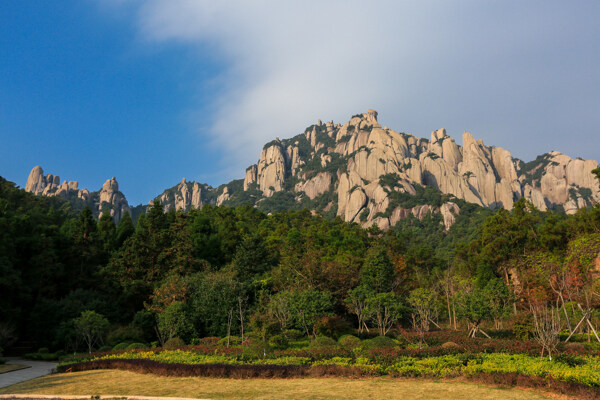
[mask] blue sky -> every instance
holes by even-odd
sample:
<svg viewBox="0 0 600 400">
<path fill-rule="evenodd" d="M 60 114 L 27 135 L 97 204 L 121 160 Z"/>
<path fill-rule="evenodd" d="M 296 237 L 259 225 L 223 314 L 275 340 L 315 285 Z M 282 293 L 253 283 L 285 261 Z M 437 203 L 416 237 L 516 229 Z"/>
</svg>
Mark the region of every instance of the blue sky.
<svg viewBox="0 0 600 400">
<path fill-rule="evenodd" d="M 60 175 L 61 179 L 78 180 L 81 186 L 97 190 L 106 179 L 116 175 L 122 190 L 132 203 L 146 202 L 164 189 L 177 183 L 183 176 L 218 183 L 220 178 L 214 165 L 220 159 L 217 151 L 208 151 L 201 135 L 191 128 L 188 109 L 205 107 L 206 100 L 201 93 L 202 81 L 213 77 L 217 72 L 218 64 L 213 60 L 200 58 L 185 46 L 143 45 L 136 36 L 135 25 L 92 2 L 62 1 L 58 2 L 3 2 L 0 6 L 0 106 L 0 175 L 24 187 L 30 169 L 39 163 L 46 172 Z"/>
<path fill-rule="evenodd" d="M 344 122 L 352 115 L 372 107 L 379 111 L 381 123 L 395 129 L 427 138 L 432 130 L 444 127 L 458 140 L 465 129 L 488 144 L 508 148 L 517 157 L 527 160 L 547 151 L 559 150 L 571 156 L 598 159 L 600 115 L 600 3 L 596 1 L 561 2 L 557 1 L 321 1 L 317 2 L 165 0 L 129 1 L 63 1 L 58 2 L 6 1 L 0 4 L 0 175 L 24 187 L 28 173 L 35 164 L 93 191 L 114 175 L 131 204 L 144 203 L 184 178 L 216 185 L 243 176 L 245 167 L 256 161 L 263 144 L 275 137 L 291 137 L 319 119 Z"/>
</svg>

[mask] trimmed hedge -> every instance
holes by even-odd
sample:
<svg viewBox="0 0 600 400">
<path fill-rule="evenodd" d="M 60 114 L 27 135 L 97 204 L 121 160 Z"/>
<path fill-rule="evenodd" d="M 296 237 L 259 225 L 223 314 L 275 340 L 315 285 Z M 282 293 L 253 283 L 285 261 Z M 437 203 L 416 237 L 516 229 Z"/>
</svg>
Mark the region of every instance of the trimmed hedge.
<svg viewBox="0 0 600 400">
<path fill-rule="evenodd" d="M 57 369 L 58 372 L 72 372 L 101 369 L 118 369 L 141 373 L 150 373 L 162 376 L 181 377 L 188 377 L 192 376 L 209 377 L 248 378 L 282 378 L 297 377 L 306 375 L 308 368 L 303 366 L 293 365 L 244 365 L 222 364 L 194 364 L 166 363 L 143 359 L 102 359 L 67 365 L 60 365 Z"/>
<path fill-rule="evenodd" d="M 189 377 L 193 376 L 208 377 L 239 378 L 289 378 L 338 376 L 349 377 L 363 377 L 380 375 L 376 370 L 352 366 L 319 363 L 311 366 L 293 365 L 256 364 L 252 365 L 214 364 L 199 364 L 165 363 L 144 359 L 102 359 L 67 365 L 61 365 L 57 367 L 57 372 L 72 372 L 102 369 L 115 369 L 173 377 Z M 537 376 L 499 370 L 495 372 L 466 373 L 461 377 L 466 380 L 489 384 L 530 387 L 549 390 L 568 395 L 572 398 L 592 399 L 600 397 L 600 387 L 567 380 L 561 380 L 552 375 Z M 446 360 L 438 363 L 432 362 L 421 364 L 427 368 L 438 368 L 438 372 L 444 370 L 444 365 L 459 368 L 463 365 L 464 360 Z M 414 373 L 418 368 L 402 370 L 398 369 L 390 375 L 396 376 L 425 377 L 439 376 L 439 374 L 432 374 Z M 407 360 L 408 366 L 412 360 Z"/>
</svg>

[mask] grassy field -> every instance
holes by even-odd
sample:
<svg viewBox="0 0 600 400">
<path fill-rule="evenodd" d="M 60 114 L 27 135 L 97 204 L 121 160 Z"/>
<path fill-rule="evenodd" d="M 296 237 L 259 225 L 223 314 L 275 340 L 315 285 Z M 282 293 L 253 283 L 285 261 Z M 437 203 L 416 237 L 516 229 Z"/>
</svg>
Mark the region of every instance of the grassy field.
<svg viewBox="0 0 600 400">
<path fill-rule="evenodd" d="M 241 380 L 213 378 L 178 378 L 162 377 L 115 370 L 96 370 L 75 373 L 59 374 L 44 377 L 0 389 L 0 394 L 21 393 L 55 395 L 65 394 L 74 395 L 131 395 L 228 399 L 317 399 L 321 400 L 346 399 L 444 399 L 504 399 L 548 399 L 540 393 L 525 390 L 496 388 L 459 382 L 437 382 L 422 380 L 408 380 L 377 378 L 367 379 L 323 378 L 288 379 L 245 379 Z"/>
<path fill-rule="evenodd" d="M 4 365 L 0 365 L 0 374 L 8 372 L 26 368 L 28 368 L 30 367 L 25 365 L 9 364 L 2 364 Z"/>
</svg>

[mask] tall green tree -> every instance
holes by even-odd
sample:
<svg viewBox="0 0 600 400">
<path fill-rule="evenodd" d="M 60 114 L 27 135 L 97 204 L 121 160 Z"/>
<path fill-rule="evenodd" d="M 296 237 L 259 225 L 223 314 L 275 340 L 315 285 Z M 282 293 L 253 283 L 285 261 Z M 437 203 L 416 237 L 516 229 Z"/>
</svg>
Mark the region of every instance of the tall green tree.
<svg viewBox="0 0 600 400">
<path fill-rule="evenodd" d="M 458 307 L 457 307 L 459 316 L 467 320 L 469 327 L 468 337 L 475 337 L 478 332 L 481 332 L 487 336 L 481 329 L 480 326 L 483 321 L 491 318 L 491 307 L 489 299 L 487 298 L 483 289 L 476 287 L 469 292 L 465 292 L 461 293 L 458 299 Z"/>
<path fill-rule="evenodd" d="M 93 346 L 102 344 L 104 336 L 107 332 L 109 327 L 109 321 L 102 315 L 90 310 L 82 311 L 81 315 L 73 320 L 75 328 L 88 347 L 88 352 L 91 353 Z"/>
<path fill-rule="evenodd" d="M 129 212 L 125 212 L 122 216 L 117 227 L 116 232 L 116 247 L 119 248 L 122 246 L 126 239 L 130 237 L 135 232 L 135 228 Z"/>
<path fill-rule="evenodd" d="M 372 320 L 376 327 L 380 336 L 385 336 L 393 326 L 402 316 L 404 308 L 400 297 L 391 292 L 387 292 L 383 293 L 377 293 L 371 296 L 367 300 L 367 308 Z"/>
<path fill-rule="evenodd" d="M 99 239 L 102 244 L 104 251 L 109 254 L 114 251 L 117 245 L 117 232 L 115 224 L 113 219 L 108 209 L 106 209 L 102 213 L 97 226 Z"/>
<path fill-rule="evenodd" d="M 410 292 L 408 302 L 415 317 L 415 324 L 417 329 L 421 334 L 421 338 L 425 332 L 429 331 L 430 324 L 436 314 L 436 296 L 434 292 L 425 288 L 417 288 Z"/>
<path fill-rule="evenodd" d="M 234 274 L 231 270 L 216 271 L 218 272 L 198 273 L 191 277 L 189 283 L 190 290 L 189 302 L 190 306 L 193 311 L 192 316 L 198 334 L 205 336 L 217 336 L 222 337 L 226 336 L 228 331 L 235 331 L 238 327 L 237 321 L 233 318 L 234 313 L 238 306 L 238 299 L 240 292 L 240 286 Z"/>
<path fill-rule="evenodd" d="M 365 260 L 361 273 L 361 285 L 364 285 L 371 289 L 377 293 L 389 292 L 393 289 L 395 275 L 394 277 L 395 270 L 394 266 L 387 254 L 386 249 L 382 246 L 377 246 L 369 251 Z"/>
<path fill-rule="evenodd" d="M 489 300 L 490 318 L 494 320 L 496 329 L 502 329 L 502 319 L 509 317 L 514 298 L 508 287 L 506 285 L 500 278 L 493 278 L 488 281 L 483 290 L 483 295 Z"/>
<path fill-rule="evenodd" d="M 253 280 L 270 269 L 271 265 L 269 255 L 265 247 L 262 237 L 256 235 L 246 235 L 238 246 L 234 255 L 232 264 L 239 280 L 247 285 L 251 284 Z"/>
<path fill-rule="evenodd" d="M 348 296 L 345 300 L 345 303 L 348 311 L 352 314 L 356 315 L 358 322 L 358 332 L 360 335 L 364 331 L 370 332 L 367 323 L 371 315 L 372 310 L 368 306 L 368 300 L 375 295 L 374 290 L 365 285 L 359 285 L 359 286 L 351 290 Z"/>
<path fill-rule="evenodd" d="M 307 336 L 316 335 L 315 325 L 319 318 L 325 316 L 332 315 L 332 298 L 331 293 L 312 289 L 314 290 L 307 290 L 291 293 L 290 303 L 297 323 L 305 330 Z"/>
<path fill-rule="evenodd" d="M 177 337 L 187 342 L 195 335 L 195 330 L 188 311 L 188 307 L 186 303 L 178 302 L 174 302 L 163 311 L 159 313 L 157 318 L 158 322 L 159 341 L 160 341 L 162 345 L 172 338 Z"/>
</svg>

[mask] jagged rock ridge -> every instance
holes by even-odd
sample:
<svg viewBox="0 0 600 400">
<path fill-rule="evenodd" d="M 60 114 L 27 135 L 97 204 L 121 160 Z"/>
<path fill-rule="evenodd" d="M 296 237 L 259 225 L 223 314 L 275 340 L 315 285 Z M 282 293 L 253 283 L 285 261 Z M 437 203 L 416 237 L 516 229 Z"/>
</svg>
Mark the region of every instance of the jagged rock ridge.
<svg viewBox="0 0 600 400">
<path fill-rule="evenodd" d="M 524 196 L 541 210 L 563 208 L 569 214 L 600 201 L 600 182 L 590 171 L 599 165 L 593 160 L 572 159 L 558 152 L 552 152 L 531 163 L 525 163 L 512 157 L 509 151 L 498 147 L 487 146 L 467 132 L 463 133 L 463 145 L 459 146 L 443 129 L 433 131 L 429 140 L 394 131 L 379 124 L 377 111 L 369 110 L 365 113 L 353 116 L 346 124 L 318 123 L 306 129 L 305 133 L 288 140 L 275 140 L 264 147 L 258 162 L 247 169 L 242 191 L 255 191 L 259 193 L 257 204 L 279 192 L 293 191 L 296 201 L 302 202 L 305 197 L 312 201 L 330 192 L 330 202 L 321 210 L 336 208 L 336 214 L 347 221 L 359 222 L 364 226 L 375 224 L 386 229 L 408 214 L 420 217 L 424 215 L 422 207 L 405 208 L 393 203 L 396 192 L 416 195 L 417 186 L 432 187 L 455 198 L 494 209 L 501 207 L 511 209 L 516 200 Z M 461 209 L 450 200 L 440 206 L 427 208 L 427 212 L 441 212 L 447 229 Z M 240 195 L 228 189 L 228 201 Z"/>
<path fill-rule="evenodd" d="M 201 209 L 204 204 L 214 204 L 215 192 L 214 188 L 209 185 L 196 182 L 188 182 L 184 177 L 179 184 L 165 191 L 154 199 L 149 202 L 149 204 L 153 204 L 158 199 L 161 203 L 165 211 L 173 209 L 176 211 L 188 211 L 193 208 Z"/>
<path fill-rule="evenodd" d="M 26 185 L 25 190 L 38 195 L 49 196 L 57 196 L 70 201 L 80 207 L 87 205 L 91 208 L 93 213 L 98 217 L 106 209 L 108 209 L 115 222 L 119 221 L 125 212 L 130 212 L 130 207 L 125 197 L 119 190 L 118 183 L 115 177 L 106 181 L 101 189 L 95 192 L 91 192 L 87 189 L 78 189 L 79 185 L 77 181 L 64 181 L 60 185 L 60 176 L 51 174 L 44 175 L 43 167 L 37 166 L 32 169 L 29 175 Z"/>
<path fill-rule="evenodd" d="M 247 168 L 244 178 L 214 188 L 205 184 L 183 180 L 154 199 L 160 200 L 166 210 L 188 211 L 206 204 L 221 205 L 238 205 L 250 203 L 267 211 L 291 208 L 307 208 L 331 217 L 338 216 L 349 222 L 357 222 L 366 227 L 373 225 L 386 229 L 410 215 L 420 219 L 431 213 L 439 213 L 445 229 L 450 229 L 460 211 L 460 200 L 494 209 L 501 207 L 511 209 L 515 201 L 524 196 L 540 210 L 561 209 L 571 214 L 600 200 L 600 181 L 590 172 L 599 165 L 593 160 L 574 159 L 555 151 L 543 155 L 529 163 L 513 158 L 509 150 L 485 145 L 467 132 L 463 132 L 462 147 L 442 129 L 433 131 L 429 140 L 381 127 L 376 110 L 369 110 L 365 113 L 356 115 L 344 124 L 319 121 L 291 139 L 276 139 L 264 146 L 257 163 Z M 127 208 L 127 202 L 120 192 L 115 179 L 107 181 L 100 192 L 89 193 L 86 189 L 79 190 L 77 182 L 62 182 L 57 176 L 45 175 L 39 166 L 32 170 L 25 190 L 41 195 L 56 195 L 91 202 L 98 211 L 101 204 L 109 204 L 117 220 Z M 432 200 L 432 191 L 446 195 Z"/>
</svg>

